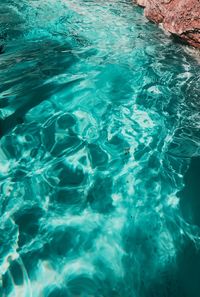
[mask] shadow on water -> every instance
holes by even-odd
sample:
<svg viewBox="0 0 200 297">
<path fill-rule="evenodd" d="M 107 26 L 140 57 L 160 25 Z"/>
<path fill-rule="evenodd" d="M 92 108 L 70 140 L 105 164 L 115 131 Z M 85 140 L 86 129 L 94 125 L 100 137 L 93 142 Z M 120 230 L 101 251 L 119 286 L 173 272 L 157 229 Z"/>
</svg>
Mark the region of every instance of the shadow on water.
<svg viewBox="0 0 200 297">
<path fill-rule="evenodd" d="M 200 251 L 196 247 L 193 241 L 187 240 L 181 250 L 177 254 L 176 260 L 176 264 L 168 267 L 168 268 L 161 272 L 156 281 L 152 282 L 145 295 L 145 297 L 199 297 L 200 287 Z"/>
<path fill-rule="evenodd" d="M 145 297 L 199 297 L 200 287 L 200 251 L 197 247 L 195 242 L 190 238 L 185 236 L 183 245 L 177 251 L 175 263 L 169 263 L 169 266 L 164 268 L 164 270 L 161 269 L 157 279 L 152 282 L 145 293 Z M 185 185 L 178 195 L 180 199 L 180 208 L 184 219 L 188 224 L 200 227 L 200 157 L 192 157 L 188 170 L 185 175 L 184 180 Z"/>
<path fill-rule="evenodd" d="M 48 79 L 67 72 L 71 66 L 75 64 L 79 59 L 75 56 L 72 51 L 71 45 L 65 42 L 64 45 L 52 40 L 45 40 L 42 42 L 38 42 L 38 44 L 27 44 L 25 49 L 22 49 L 22 52 L 15 56 L 8 52 L 7 56 L 5 57 L 6 61 L 5 65 L 1 65 L 2 71 L 0 75 L 0 79 L 4 80 L 4 84 L 1 85 L 0 92 L 4 93 L 4 92 L 9 94 L 0 97 L 0 107 L 4 109 L 8 107 L 14 110 L 11 114 L 0 120 L 0 138 L 18 125 L 23 123 L 25 116 L 29 110 L 37 106 L 44 101 L 49 99 L 56 91 L 60 91 L 66 87 L 66 85 L 57 85 L 56 81 L 51 80 L 51 82 L 45 83 Z M 7 73 L 6 67 L 15 60 L 19 61 L 17 65 L 21 65 L 21 69 L 20 77 L 18 71 L 13 73 L 11 66 L 10 74 L 8 82 L 2 76 Z M 15 95 L 10 96 L 8 91 L 16 88 Z M 52 62 L 50 67 L 48 63 L 45 63 L 50 58 Z M 4 44 L 0 50 L 3 55 L 4 49 Z M 68 82 L 67 87 L 74 83 L 72 82 Z M 28 65 L 25 69 L 24 66 Z"/>
<path fill-rule="evenodd" d="M 3 54 L 5 51 L 4 45 L 2 44 L 0 44 L 0 54 Z"/>
<path fill-rule="evenodd" d="M 193 157 L 190 164 L 189 168 L 184 178 L 185 186 L 179 194 L 180 198 L 180 205 L 182 213 L 184 218 L 189 224 L 194 225 L 200 226 L 200 157 Z M 178 256 L 177 261 L 179 265 L 179 271 L 178 271 L 181 282 L 186 292 L 186 297 L 198 297 L 200 290 L 200 251 L 196 247 L 194 241 L 188 240 L 185 244 L 183 250 Z"/>
<path fill-rule="evenodd" d="M 189 168 L 185 176 L 185 186 L 183 190 L 179 193 L 181 199 L 180 200 L 180 204 L 183 216 L 188 223 L 200 226 L 200 157 L 193 157 L 190 164 Z"/>
</svg>

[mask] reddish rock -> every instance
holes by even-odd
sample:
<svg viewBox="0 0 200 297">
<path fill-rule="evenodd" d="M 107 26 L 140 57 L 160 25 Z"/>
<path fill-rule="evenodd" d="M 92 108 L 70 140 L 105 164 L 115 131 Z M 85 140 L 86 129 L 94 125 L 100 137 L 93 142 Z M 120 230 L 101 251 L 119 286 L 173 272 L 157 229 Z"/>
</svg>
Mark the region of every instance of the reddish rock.
<svg viewBox="0 0 200 297">
<path fill-rule="evenodd" d="M 147 2 L 146 0 L 137 0 L 137 2 L 136 0 L 137 4 L 143 7 L 145 7 Z"/>
<path fill-rule="evenodd" d="M 145 16 L 150 20 L 156 23 L 161 23 L 166 30 L 173 34 L 178 36 L 184 40 L 189 44 L 196 47 L 200 47 L 200 0 L 136 0 L 137 3 L 145 8 Z"/>
</svg>

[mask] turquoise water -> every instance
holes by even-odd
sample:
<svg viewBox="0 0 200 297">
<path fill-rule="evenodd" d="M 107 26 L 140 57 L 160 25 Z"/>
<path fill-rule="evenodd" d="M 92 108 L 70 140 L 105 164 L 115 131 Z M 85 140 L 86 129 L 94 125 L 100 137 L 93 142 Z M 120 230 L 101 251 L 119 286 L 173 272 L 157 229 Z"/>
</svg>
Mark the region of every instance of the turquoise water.
<svg viewBox="0 0 200 297">
<path fill-rule="evenodd" d="M 184 51 L 183 47 L 164 34 L 157 26 L 150 23 L 144 18 L 142 10 L 129 1 L 37 0 L 3 0 L 0 5 L 0 137 L 0 187 L 1 191 L 0 208 L 0 296 L 7 297 L 193 297 L 199 297 L 200 263 L 199 243 L 200 235 L 200 206 L 198 189 L 200 172 L 200 112 L 199 95 L 200 71 L 198 63 Z"/>
</svg>

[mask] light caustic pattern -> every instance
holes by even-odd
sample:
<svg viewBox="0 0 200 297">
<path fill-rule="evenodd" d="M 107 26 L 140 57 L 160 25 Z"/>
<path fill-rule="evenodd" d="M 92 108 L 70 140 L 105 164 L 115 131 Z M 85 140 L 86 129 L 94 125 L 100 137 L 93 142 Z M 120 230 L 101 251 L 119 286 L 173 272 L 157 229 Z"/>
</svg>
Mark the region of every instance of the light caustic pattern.
<svg viewBox="0 0 200 297">
<path fill-rule="evenodd" d="M 185 242 L 192 241 L 198 246 L 199 228 L 183 218 L 180 209 L 178 192 L 184 187 L 183 177 L 188 167 L 191 156 L 199 156 L 199 120 L 198 91 L 200 73 L 197 63 L 155 25 L 148 23 L 142 15 L 142 10 L 129 1 L 101 1 L 65 0 L 26 1 L 4 0 L 0 5 L 0 40 L 3 50 L 0 56 L 0 114 L 1 118 L 0 177 L 1 194 L 0 205 L 0 294 L 4 297 L 141 297 L 188 296 L 186 289 L 183 294 L 178 269 L 184 256 L 182 252 Z"/>
</svg>

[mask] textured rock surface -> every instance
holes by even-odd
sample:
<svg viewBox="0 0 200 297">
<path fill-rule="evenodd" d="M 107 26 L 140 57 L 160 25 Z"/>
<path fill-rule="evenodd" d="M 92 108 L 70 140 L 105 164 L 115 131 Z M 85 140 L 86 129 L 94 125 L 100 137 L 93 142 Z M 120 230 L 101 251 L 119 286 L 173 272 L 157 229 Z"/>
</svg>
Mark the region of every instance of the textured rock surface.
<svg viewBox="0 0 200 297">
<path fill-rule="evenodd" d="M 164 28 L 171 33 L 177 35 L 191 45 L 200 48 L 200 0 L 136 0 L 137 3 L 145 8 L 145 16 L 152 21 L 158 23 L 162 23 Z"/>
<path fill-rule="evenodd" d="M 141 6 L 145 7 L 147 2 L 146 0 L 140 0 L 136 1 L 137 3 L 138 4 Z"/>
</svg>

